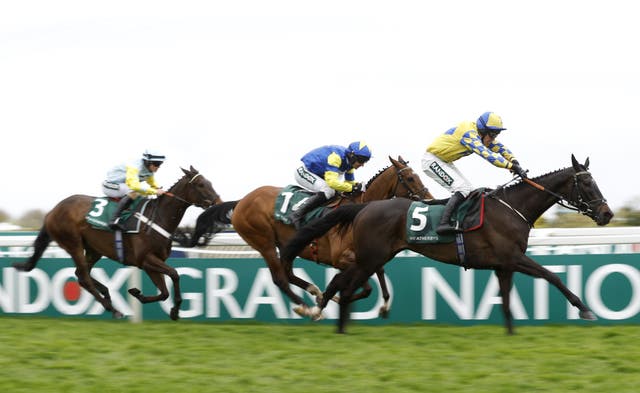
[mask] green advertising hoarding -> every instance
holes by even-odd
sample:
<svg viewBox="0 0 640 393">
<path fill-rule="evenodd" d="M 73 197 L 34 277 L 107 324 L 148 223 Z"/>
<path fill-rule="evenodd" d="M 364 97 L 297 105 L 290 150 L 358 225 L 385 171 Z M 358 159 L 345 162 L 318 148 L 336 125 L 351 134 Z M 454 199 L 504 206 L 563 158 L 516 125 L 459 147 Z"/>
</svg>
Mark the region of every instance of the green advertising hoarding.
<svg viewBox="0 0 640 393">
<path fill-rule="evenodd" d="M 392 295 L 391 312 L 388 319 L 378 318 L 378 309 L 382 302 L 377 281 L 371 279 L 374 290 L 370 297 L 356 303 L 352 311 L 352 319 L 371 324 L 429 322 L 461 325 L 484 324 L 503 324 L 497 280 L 492 271 L 470 270 L 433 261 L 423 257 L 397 257 L 386 266 L 387 281 Z M 543 280 L 515 273 L 511 299 L 511 309 L 517 325 L 534 325 L 552 323 L 595 323 L 599 324 L 634 323 L 640 321 L 640 254 L 610 254 L 606 255 L 556 255 L 534 256 L 537 261 L 557 274 L 566 285 L 587 304 L 598 317 L 596 322 L 585 322 L 578 319 L 578 310 L 571 306 L 557 289 Z M 177 269 L 181 277 L 182 295 L 180 318 L 205 321 L 252 320 L 294 323 L 309 322 L 294 313 L 290 302 L 272 282 L 270 272 L 262 259 L 204 259 L 172 258 L 167 262 Z M 17 315 L 78 316 L 96 318 L 112 318 L 89 293 L 80 289 L 75 277 L 73 263 L 67 258 L 43 258 L 31 273 L 18 272 L 10 266 L 17 258 L 1 258 L 0 263 L 0 314 Z M 142 292 L 149 296 L 158 291 L 142 271 L 103 258 L 92 271 L 93 277 L 109 287 L 114 306 L 127 315 L 134 314 L 136 301 L 126 293 L 137 273 L 142 275 Z M 324 289 L 336 271 L 299 258 L 295 264 L 296 274 Z M 164 302 L 141 305 L 142 319 L 167 320 L 173 297 Z M 325 311 L 325 324 L 337 318 L 337 305 L 331 302 Z M 305 293 L 304 298 L 310 305 L 315 300 Z"/>
</svg>

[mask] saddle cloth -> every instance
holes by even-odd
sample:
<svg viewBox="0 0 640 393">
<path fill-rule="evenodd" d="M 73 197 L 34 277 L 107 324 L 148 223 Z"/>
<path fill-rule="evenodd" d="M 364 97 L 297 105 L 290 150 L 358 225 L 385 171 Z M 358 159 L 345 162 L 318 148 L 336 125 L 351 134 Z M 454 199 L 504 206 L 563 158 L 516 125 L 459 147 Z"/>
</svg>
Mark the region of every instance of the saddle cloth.
<svg viewBox="0 0 640 393">
<path fill-rule="evenodd" d="M 455 239 L 455 235 L 440 236 L 435 231 L 441 219 L 444 209 L 444 205 L 436 204 L 430 204 L 419 201 L 412 203 L 409 207 L 407 214 L 406 226 L 407 240 L 410 243 L 452 243 Z M 483 226 L 485 196 L 484 189 L 473 191 L 468 197 L 458 208 L 451 217 L 455 219 L 464 232 L 468 232 L 478 229 Z"/>
<path fill-rule="evenodd" d="M 108 226 L 109 221 L 116 209 L 118 202 L 110 198 L 104 197 L 99 197 L 94 199 L 91 208 L 85 216 L 87 222 L 95 229 L 104 230 L 114 232 Z M 129 207 L 122 213 L 120 221 L 125 229 L 125 233 L 138 233 L 140 229 L 140 221 L 136 219 L 130 219 L 138 210 L 142 215 L 151 199 L 139 197 L 133 201 Z"/>
<path fill-rule="evenodd" d="M 290 215 L 294 211 L 310 197 L 314 195 L 315 193 L 296 185 L 289 185 L 284 187 L 276 199 L 274 213 L 275 219 L 289 225 L 291 224 Z M 316 218 L 321 216 L 326 209 L 322 206 L 309 212 L 304 218 L 302 224 L 303 225 Z"/>
</svg>

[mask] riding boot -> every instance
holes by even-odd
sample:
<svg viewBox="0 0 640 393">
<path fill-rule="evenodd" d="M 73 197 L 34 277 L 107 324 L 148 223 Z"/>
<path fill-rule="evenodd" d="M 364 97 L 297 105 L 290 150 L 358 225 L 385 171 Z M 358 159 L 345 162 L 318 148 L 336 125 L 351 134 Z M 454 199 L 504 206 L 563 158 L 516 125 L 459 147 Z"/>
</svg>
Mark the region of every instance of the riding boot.
<svg viewBox="0 0 640 393">
<path fill-rule="evenodd" d="M 323 192 L 319 192 L 314 195 L 308 198 L 303 205 L 299 206 L 298 209 L 293 212 L 290 217 L 291 223 L 296 227 L 294 228 L 299 229 L 303 221 L 303 219 L 307 213 L 320 206 L 328 200 Z"/>
<path fill-rule="evenodd" d="M 459 192 L 455 192 L 451 197 L 447 203 L 445 207 L 439 224 L 436 229 L 436 233 L 443 236 L 446 235 L 450 235 L 461 232 L 461 228 L 456 225 L 455 227 L 451 225 L 450 221 L 453 214 L 456 210 L 460 203 L 464 201 L 465 198 L 463 194 Z"/>
<path fill-rule="evenodd" d="M 125 209 L 129 207 L 129 205 L 133 202 L 133 198 L 132 198 L 127 195 L 125 195 L 118 203 L 116 210 L 108 224 L 109 228 L 113 230 L 124 230 L 124 228 L 120 222 L 121 215 Z"/>
</svg>

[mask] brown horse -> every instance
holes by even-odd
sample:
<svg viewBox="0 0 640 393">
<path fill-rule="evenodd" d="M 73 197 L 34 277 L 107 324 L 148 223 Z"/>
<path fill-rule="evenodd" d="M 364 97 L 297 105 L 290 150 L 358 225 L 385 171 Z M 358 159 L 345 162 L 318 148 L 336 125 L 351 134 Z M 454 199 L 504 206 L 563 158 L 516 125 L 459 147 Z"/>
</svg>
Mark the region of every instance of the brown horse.
<svg viewBox="0 0 640 393">
<path fill-rule="evenodd" d="M 245 240 L 247 244 L 260 253 L 269 267 L 273 282 L 294 302 L 299 306 L 294 309 L 300 315 L 309 317 L 311 308 L 288 287 L 290 283 L 303 289 L 315 296 L 323 294 L 318 287 L 294 275 L 292 269 L 286 271 L 282 268 L 277 251 L 295 234 L 295 228 L 275 219 L 274 215 L 276 199 L 283 188 L 271 186 L 263 186 L 254 190 L 238 201 L 225 203 L 210 208 L 203 212 L 197 220 L 196 229 L 190 239 L 182 242 L 183 246 L 195 246 L 200 238 L 206 231 L 215 226 L 215 222 L 231 223 L 238 234 Z M 419 200 L 433 198 L 418 176 L 399 155 L 398 160 L 388 157 L 392 164 L 374 176 L 365 187 L 366 191 L 354 199 L 338 195 L 335 205 L 391 198 L 400 196 Z M 334 232 L 313 241 L 313 245 L 300 251 L 300 257 L 323 264 L 329 265 L 341 270 L 347 267 L 353 260 L 353 254 L 350 248 L 351 236 L 339 236 Z M 384 277 L 384 270 L 380 269 L 377 273 L 385 302 L 380 311 L 383 318 L 388 307 L 389 295 Z M 371 286 L 366 281 L 357 298 L 366 297 L 371 293 Z"/>
<path fill-rule="evenodd" d="M 146 211 L 151 220 L 141 224 L 139 233 L 122 235 L 124 265 L 137 266 L 145 271 L 161 293 L 154 296 L 144 296 L 138 288 L 130 288 L 128 292 L 143 303 L 162 301 L 170 297 L 163 275 L 169 276 L 173 282 L 174 305 L 170 313 L 170 318 L 177 321 L 182 300 L 179 282 L 179 276 L 176 270 L 165 263 L 170 254 L 172 242 L 170 236 L 176 229 L 189 206 L 193 205 L 204 208 L 221 201 L 219 196 L 212 187 L 211 182 L 191 166 L 190 170 L 182 169 L 184 176 L 179 180 L 163 195 L 149 202 Z M 85 218 L 92 207 L 95 197 L 84 195 L 73 195 L 58 203 L 46 216 L 42 227 L 34 243 L 34 253 L 27 261 L 13 264 L 16 269 L 23 271 L 29 271 L 33 269 L 52 240 L 68 253 L 75 263 L 78 283 L 89 292 L 116 318 L 120 318 L 124 315 L 113 307 L 107 287 L 90 276 L 90 271 L 102 256 L 118 261 L 113 232 L 109 230 L 94 229 Z"/>
<path fill-rule="evenodd" d="M 412 201 L 401 198 L 364 204 L 342 206 L 321 219 L 302 228 L 282 251 L 282 261 L 285 268 L 290 265 L 297 254 L 310 241 L 337 225 L 341 229 L 352 224 L 353 246 L 357 261 L 346 270 L 336 275 L 327 288 L 316 311 L 321 312 L 329 300 L 337 291 L 341 293 L 338 332 L 344 333 L 349 314 L 349 303 L 354 290 L 367 280 L 371 273 L 381 268 L 401 250 L 408 249 L 438 261 L 470 268 L 494 270 L 499 282 L 503 313 L 508 334 L 513 334 L 513 323 L 509 305 L 513 273 L 517 272 L 544 279 L 558 288 L 573 306 L 580 310 L 580 317 L 587 320 L 594 320 L 595 316 L 586 305 L 561 282 L 560 278 L 525 255 L 530 229 L 538 218 L 556 202 L 590 217 L 599 225 L 607 225 L 613 215 L 588 169 L 589 159 L 583 165 L 578 163 L 572 154 L 572 166 L 539 177 L 532 180 L 527 179 L 505 188 L 500 188 L 489 194 L 485 201 L 484 225 L 479 229 L 463 233 L 466 256 L 461 264 L 456 243 L 419 244 L 407 242 L 407 214 Z"/>
</svg>

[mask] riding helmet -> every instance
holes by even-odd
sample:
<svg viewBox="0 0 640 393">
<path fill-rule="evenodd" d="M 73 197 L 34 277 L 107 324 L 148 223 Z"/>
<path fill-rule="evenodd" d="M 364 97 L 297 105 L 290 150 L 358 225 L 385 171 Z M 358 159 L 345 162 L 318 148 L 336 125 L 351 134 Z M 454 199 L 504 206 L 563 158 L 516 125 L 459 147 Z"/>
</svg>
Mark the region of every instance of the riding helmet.
<svg viewBox="0 0 640 393">
<path fill-rule="evenodd" d="M 371 152 L 368 146 L 365 142 L 361 141 L 356 141 L 349 144 L 348 148 L 348 152 L 354 155 L 360 162 L 364 162 L 368 161 L 371 157 Z"/>
<path fill-rule="evenodd" d="M 152 162 L 156 162 L 160 163 L 164 162 L 166 158 L 164 154 L 162 154 L 155 150 L 150 149 L 146 149 L 144 153 L 143 154 L 143 160 Z"/>
<path fill-rule="evenodd" d="M 478 131 L 501 131 L 506 129 L 503 125 L 501 117 L 493 112 L 485 112 L 477 120 L 476 124 Z"/>
</svg>

